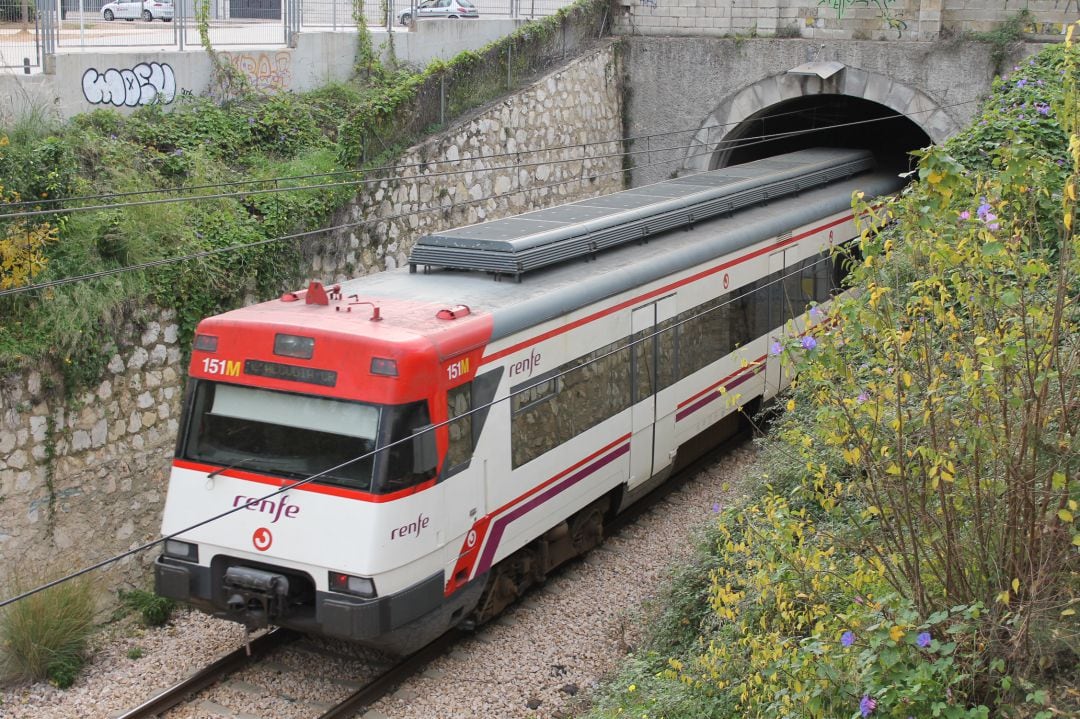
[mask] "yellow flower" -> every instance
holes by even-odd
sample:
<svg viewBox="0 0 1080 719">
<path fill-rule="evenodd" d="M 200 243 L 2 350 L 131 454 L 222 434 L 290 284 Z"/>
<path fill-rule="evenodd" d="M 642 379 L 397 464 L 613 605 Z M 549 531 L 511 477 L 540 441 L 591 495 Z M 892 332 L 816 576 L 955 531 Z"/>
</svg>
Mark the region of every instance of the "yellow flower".
<svg viewBox="0 0 1080 719">
<path fill-rule="evenodd" d="M 9 145 L 9 140 L 8 136 L 4 135 L 0 137 L 0 147 L 4 147 Z"/>
<path fill-rule="evenodd" d="M 630 686 L 629 684 L 628 691 L 629 693 L 633 693 L 636 689 L 636 685 L 635 684 L 631 684 Z"/>
<path fill-rule="evenodd" d="M 904 630 L 900 626 L 894 625 L 890 630 L 889 634 L 891 639 L 895 642 L 899 642 L 900 640 L 905 634 Z"/>
</svg>

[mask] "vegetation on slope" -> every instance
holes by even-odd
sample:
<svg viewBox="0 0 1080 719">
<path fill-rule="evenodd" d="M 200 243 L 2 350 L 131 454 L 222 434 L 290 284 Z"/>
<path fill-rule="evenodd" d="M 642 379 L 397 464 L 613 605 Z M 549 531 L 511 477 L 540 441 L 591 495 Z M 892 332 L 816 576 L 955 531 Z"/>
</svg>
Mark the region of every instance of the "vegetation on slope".
<svg viewBox="0 0 1080 719">
<path fill-rule="evenodd" d="M 973 126 L 944 146 L 920 152 L 919 181 L 880 208 L 855 199 L 866 224 L 851 282 L 862 291 L 838 300 L 828 311 L 837 322 L 818 322 L 810 334 L 773 347 L 798 376 L 776 430 L 764 444 L 760 494 L 722 514 L 709 533 L 698 563 L 676 575 L 649 641 L 629 662 L 594 708 L 591 717 L 1051 717 L 1080 715 L 1080 623 L 1080 531 L 1076 519 L 1080 485 L 1076 402 L 1080 391 L 1080 244 L 1074 226 L 1080 170 L 1079 49 L 1070 42 L 1045 51 L 998 82 Z"/>
</svg>

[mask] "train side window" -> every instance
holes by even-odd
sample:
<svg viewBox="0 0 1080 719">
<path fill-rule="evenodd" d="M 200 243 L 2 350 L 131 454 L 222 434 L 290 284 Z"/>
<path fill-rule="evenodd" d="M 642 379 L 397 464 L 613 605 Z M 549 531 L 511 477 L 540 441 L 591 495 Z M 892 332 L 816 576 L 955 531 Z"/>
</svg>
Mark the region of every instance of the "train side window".
<svg viewBox="0 0 1080 719">
<path fill-rule="evenodd" d="M 659 355 L 657 370 L 657 390 L 662 390 L 674 384 L 679 378 L 679 335 L 680 329 L 677 316 L 660 323 L 658 327 Z"/>
<path fill-rule="evenodd" d="M 426 400 L 399 406 L 387 407 L 383 410 L 389 417 L 385 423 L 380 444 L 385 445 L 393 444 L 379 453 L 379 462 L 382 467 L 376 471 L 381 476 L 376 492 L 390 493 L 416 485 L 434 477 L 435 469 L 416 472 L 414 460 L 414 443 L 410 440 L 417 430 L 430 424 L 430 415 Z"/>
<path fill-rule="evenodd" d="M 471 458 L 473 447 L 472 418 L 472 383 L 470 382 L 447 391 L 448 415 L 449 422 L 448 426 L 449 442 L 445 466 L 449 470 L 468 463 Z"/>
<path fill-rule="evenodd" d="M 513 468 L 519 467 L 560 445 L 630 406 L 631 397 L 630 348 L 625 338 L 571 361 L 554 370 L 547 382 L 539 378 L 518 391 L 512 388 L 511 451 Z"/>
</svg>

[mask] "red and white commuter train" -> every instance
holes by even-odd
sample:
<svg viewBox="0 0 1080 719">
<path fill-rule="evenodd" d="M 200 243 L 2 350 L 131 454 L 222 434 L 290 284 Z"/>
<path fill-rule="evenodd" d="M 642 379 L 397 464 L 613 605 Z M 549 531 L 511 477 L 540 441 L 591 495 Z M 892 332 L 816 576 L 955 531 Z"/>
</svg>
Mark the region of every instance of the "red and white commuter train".
<svg viewBox="0 0 1080 719">
<path fill-rule="evenodd" d="M 164 551 L 155 564 L 157 592 L 254 627 L 269 624 L 351 640 L 395 653 L 410 652 L 453 626 L 487 620 L 556 566 L 601 541 L 604 518 L 621 510 L 713 443 L 738 405 L 768 399 L 786 384 L 780 364 L 766 349 L 780 332 L 797 330 L 808 304 L 826 302 L 838 287 L 841 270 L 830 249 L 855 238 L 850 198 L 855 190 L 879 196 L 899 189 L 897 175 L 874 170 L 872 155 L 862 150 L 810 149 L 425 237 L 413 248 L 409 268 L 362 277 L 328 289 L 320 285 L 201 321 L 194 341 L 188 387 L 163 520 Z M 238 510 L 220 519 L 190 528 L 230 509 Z"/>
</svg>

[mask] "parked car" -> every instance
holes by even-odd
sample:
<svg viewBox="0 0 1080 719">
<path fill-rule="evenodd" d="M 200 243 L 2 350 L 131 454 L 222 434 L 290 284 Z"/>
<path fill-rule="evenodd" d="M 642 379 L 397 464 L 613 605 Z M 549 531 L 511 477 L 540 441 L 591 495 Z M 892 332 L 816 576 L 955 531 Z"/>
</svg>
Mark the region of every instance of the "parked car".
<svg viewBox="0 0 1080 719">
<path fill-rule="evenodd" d="M 424 0 L 416 6 L 416 18 L 476 18 L 480 15 L 475 5 L 469 0 Z M 413 11 L 410 7 L 398 12 L 397 17 L 400 24 L 407 25 L 413 20 Z"/>
<path fill-rule="evenodd" d="M 174 15 L 174 8 L 172 0 L 115 0 L 104 5 L 101 10 L 102 16 L 107 22 L 116 19 L 122 19 L 130 21 L 140 18 L 147 22 L 157 19 L 167 22 L 171 22 Z"/>
</svg>

